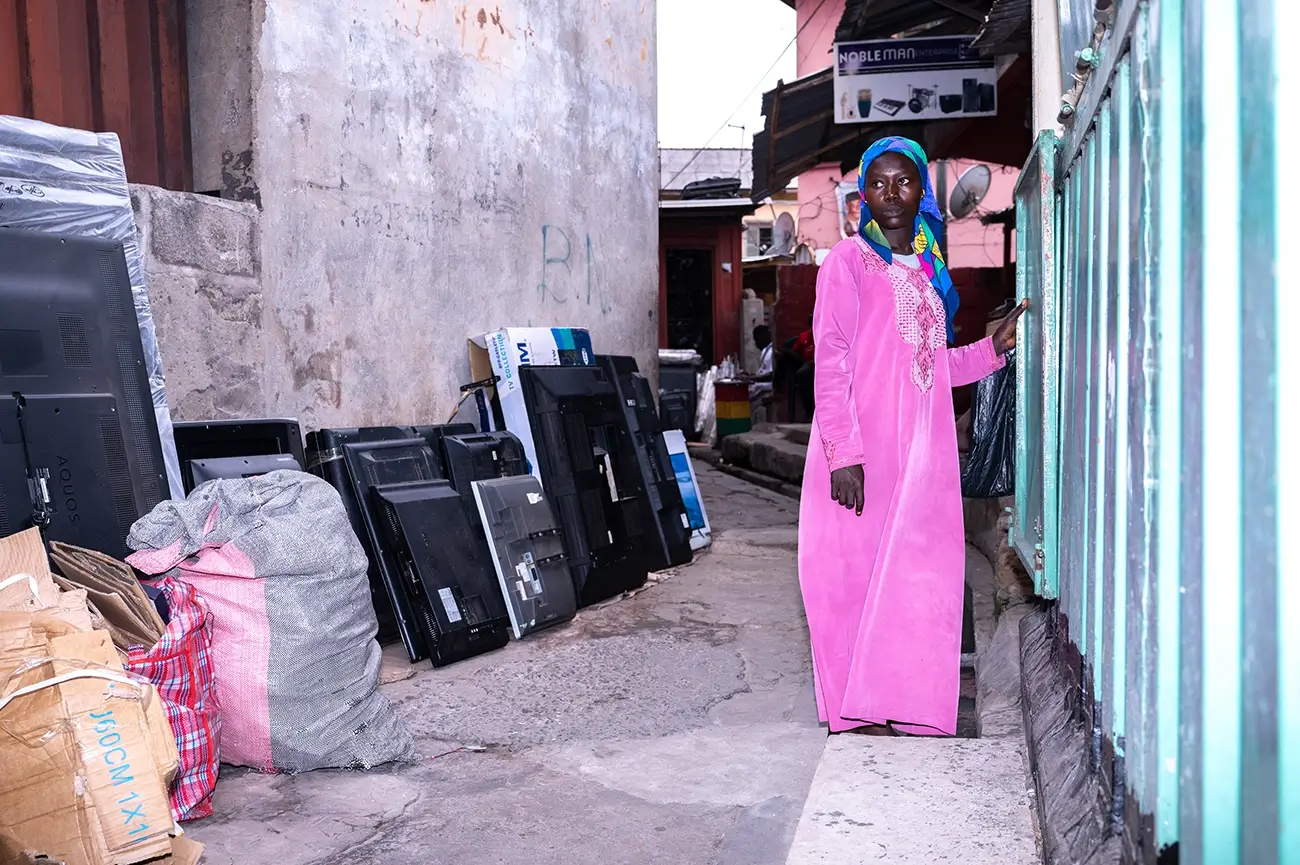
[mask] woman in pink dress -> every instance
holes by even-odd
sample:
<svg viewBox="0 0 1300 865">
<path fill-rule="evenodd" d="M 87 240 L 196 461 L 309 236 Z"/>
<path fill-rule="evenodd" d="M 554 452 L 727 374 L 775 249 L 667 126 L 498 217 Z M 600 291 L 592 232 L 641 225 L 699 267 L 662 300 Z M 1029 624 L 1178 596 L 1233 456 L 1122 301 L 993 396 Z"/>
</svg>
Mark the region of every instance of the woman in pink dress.
<svg viewBox="0 0 1300 865">
<path fill-rule="evenodd" d="M 931 189 L 926 154 L 915 141 L 886 137 L 865 152 L 858 172 L 862 203 L 859 234 L 837 244 L 820 268 L 814 320 L 816 409 L 803 484 L 799 544 L 800 580 L 811 637 L 818 712 L 833 733 L 851 730 L 954 736 L 959 688 L 965 547 L 952 388 L 975 382 L 1002 367 L 1015 339 L 1015 321 L 1028 305 L 1022 303 L 988 339 L 962 348 L 948 349 L 958 298 L 937 245 L 943 223 Z"/>
</svg>

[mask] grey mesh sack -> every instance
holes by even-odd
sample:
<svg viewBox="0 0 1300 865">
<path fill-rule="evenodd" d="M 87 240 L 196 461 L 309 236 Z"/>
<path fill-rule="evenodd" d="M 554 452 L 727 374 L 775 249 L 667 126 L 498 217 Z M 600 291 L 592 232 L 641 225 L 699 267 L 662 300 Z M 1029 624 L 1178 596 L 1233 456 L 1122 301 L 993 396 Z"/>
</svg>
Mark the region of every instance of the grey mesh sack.
<svg viewBox="0 0 1300 865">
<path fill-rule="evenodd" d="M 278 471 L 257 478 L 212 481 L 199 487 L 185 500 L 164 502 L 134 524 L 127 543 L 136 551 L 127 561 L 146 574 L 167 573 L 194 586 L 210 605 L 213 618 L 213 669 L 222 710 L 220 761 L 270 772 L 297 772 L 329 767 L 364 768 L 413 756 L 413 743 L 386 698 L 376 691 L 382 654 L 375 638 L 378 627 L 367 583 L 367 558 L 353 531 L 338 493 L 324 481 L 302 472 Z"/>
</svg>

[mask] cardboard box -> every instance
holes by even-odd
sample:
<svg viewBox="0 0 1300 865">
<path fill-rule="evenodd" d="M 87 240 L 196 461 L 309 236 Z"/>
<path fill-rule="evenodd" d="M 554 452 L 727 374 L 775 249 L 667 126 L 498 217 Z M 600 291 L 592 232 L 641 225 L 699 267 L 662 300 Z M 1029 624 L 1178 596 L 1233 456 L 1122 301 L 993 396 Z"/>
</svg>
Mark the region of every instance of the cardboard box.
<svg viewBox="0 0 1300 865">
<path fill-rule="evenodd" d="M 495 389 L 495 397 L 499 404 L 506 429 L 521 440 L 532 474 L 541 480 L 535 446 L 519 377 L 519 368 L 524 365 L 543 366 L 581 366 L 594 365 L 595 357 L 589 333 L 581 328 L 506 328 L 469 339 L 471 378 L 478 382 L 496 375 L 501 377 Z"/>
<path fill-rule="evenodd" d="M 0 828 L 0 865 L 68 865 L 66 860 L 51 857 L 36 850 L 23 848 L 22 842 Z M 172 850 L 170 854 L 162 858 L 150 861 L 147 865 L 200 865 L 205 847 L 203 845 L 184 836 L 171 838 Z"/>
<path fill-rule="evenodd" d="M 32 612 L 57 605 L 59 592 L 53 581 L 46 552 L 38 529 L 34 528 L 0 539 L 0 610 Z"/>
<path fill-rule="evenodd" d="M 72 624 L 79 630 L 88 631 L 93 628 L 87 591 L 60 591 L 53 578 L 44 546 L 38 529 L 34 528 L 0 539 L 0 611 L 34 612 L 44 610 Z"/>
<path fill-rule="evenodd" d="M 172 835 L 179 831 L 172 819 L 167 789 L 179 763 L 175 740 L 154 687 L 124 674 L 109 635 L 103 631 L 80 632 L 49 613 L 0 613 L 0 757 L 0 830 L 9 840 L 4 843 L 72 865 L 128 865 L 174 855 Z"/>
<path fill-rule="evenodd" d="M 55 584 L 67 594 L 81 593 L 88 596 L 88 606 L 100 619 L 95 626 L 108 630 L 120 650 L 125 651 L 132 646 L 152 647 L 159 641 L 165 628 L 154 604 L 141 587 L 133 570 L 126 564 L 103 554 L 54 541 L 50 545 L 50 557 L 61 573 L 53 575 Z"/>
</svg>

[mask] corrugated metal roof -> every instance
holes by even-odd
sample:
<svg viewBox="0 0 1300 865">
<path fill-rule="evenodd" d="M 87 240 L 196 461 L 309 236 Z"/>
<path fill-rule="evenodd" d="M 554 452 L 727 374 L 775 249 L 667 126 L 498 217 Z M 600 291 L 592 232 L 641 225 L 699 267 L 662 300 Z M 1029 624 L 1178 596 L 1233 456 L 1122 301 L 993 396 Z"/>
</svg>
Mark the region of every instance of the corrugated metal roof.
<svg viewBox="0 0 1300 865">
<path fill-rule="evenodd" d="M 679 149 L 673 148 L 661 148 L 659 152 L 661 169 L 661 190 L 680 192 L 688 183 L 713 178 L 736 178 L 740 180 L 742 190 L 748 192 L 753 185 L 752 150 L 736 148 Z"/>
<path fill-rule="evenodd" d="M 1031 12 L 1032 0 L 995 0 L 985 23 L 972 45 L 972 49 L 986 56 L 1005 55 L 1028 53 L 1031 49 Z"/>
<path fill-rule="evenodd" d="M 844 13 L 836 30 L 836 42 L 889 38 L 900 35 L 957 35 L 974 33 L 982 26 L 993 0 L 846 0 Z"/>
<path fill-rule="evenodd" d="M 737 209 L 753 211 L 755 204 L 748 198 L 742 197 L 740 198 L 685 200 L 664 200 L 659 203 L 660 209 L 672 211 L 703 211 Z"/>
</svg>

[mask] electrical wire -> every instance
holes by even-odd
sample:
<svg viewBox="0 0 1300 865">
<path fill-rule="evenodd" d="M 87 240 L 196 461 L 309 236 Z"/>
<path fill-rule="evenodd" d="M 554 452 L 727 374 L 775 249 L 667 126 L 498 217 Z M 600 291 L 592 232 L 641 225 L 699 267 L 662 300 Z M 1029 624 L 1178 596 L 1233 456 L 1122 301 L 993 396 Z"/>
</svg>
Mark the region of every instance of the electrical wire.
<svg viewBox="0 0 1300 865">
<path fill-rule="evenodd" d="M 745 96 L 723 123 L 673 176 L 670 180 L 662 184 L 662 188 L 667 189 L 678 179 L 709 146 L 718 135 L 729 126 L 730 122 L 744 107 L 750 98 L 763 84 L 791 47 L 795 46 L 799 37 L 812 22 L 828 0 L 821 0 L 810 16 L 798 30 L 795 35 L 783 49 L 767 70 Z"/>
</svg>

